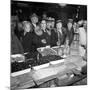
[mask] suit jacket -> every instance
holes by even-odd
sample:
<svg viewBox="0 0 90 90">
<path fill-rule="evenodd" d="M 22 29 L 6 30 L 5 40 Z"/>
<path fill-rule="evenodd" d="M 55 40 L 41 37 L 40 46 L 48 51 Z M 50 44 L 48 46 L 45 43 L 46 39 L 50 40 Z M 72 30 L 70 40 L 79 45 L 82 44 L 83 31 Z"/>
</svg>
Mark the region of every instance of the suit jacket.
<svg viewBox="0 0 90 90">
<path fill-rule="evenodd" d="M 63 45 L 64 44 L 66 40 L 67 32 L 65 28 L 62 28 L 62 33 L 58 32 L 57 31 L 58 35 L 58 40 L 60 40 L 60 45 Z"/>
<path fill-rule="evenodd" d="M 58 34 L 54 31 L 56 30 L 51 30 L 50 43 L 51 48 L 52 47 L 57 45 L 58 38 Z"/>
<path fill-rule="evenodd" d="M 67 29 L 67 36 L 69 40 L 69 44 L 70 46 L 74 38 L 74 29 L 72 27 L 70 31 Z"/>
</svg>

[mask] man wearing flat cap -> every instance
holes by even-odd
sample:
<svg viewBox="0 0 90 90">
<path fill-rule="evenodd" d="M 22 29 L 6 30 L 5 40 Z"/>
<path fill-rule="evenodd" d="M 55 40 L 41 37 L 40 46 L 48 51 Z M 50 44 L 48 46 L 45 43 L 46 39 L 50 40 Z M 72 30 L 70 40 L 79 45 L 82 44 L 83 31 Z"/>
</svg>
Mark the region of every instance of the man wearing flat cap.
<svg viewBox="0 0 90 90">
<path fill-rule="evenodd" d="M 73 41 L 74 37 L 74 33 L 73 24 L 73 19 L 68 19 L 67 28 L 67 36 L 69 40 L 69 45 L 71 45 Z"/>
<path fill-rule="evenodd" d="M 68 22 L 73 22 L 73 19 L 69 18 L 71 19 L 68 19 Z"/>
<path fill-rule="evenodd" d="M 57 45 L 63 45 L 65 43 L 66 37 L 66 30 L 63 26 L 62 20 L 57 20 L 56 23 L 56 27 L 58 36 L 58 40 Z"/>
</svg>

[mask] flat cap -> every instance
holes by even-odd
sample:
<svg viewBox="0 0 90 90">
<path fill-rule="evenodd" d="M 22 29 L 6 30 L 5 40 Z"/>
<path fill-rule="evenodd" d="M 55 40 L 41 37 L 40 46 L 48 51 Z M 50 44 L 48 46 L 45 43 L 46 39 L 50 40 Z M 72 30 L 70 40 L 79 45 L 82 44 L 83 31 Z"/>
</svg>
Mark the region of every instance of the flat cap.
<svg viewBox="0 0 90 90">
<path fill-rule="evenodd" d="M 34 12 L 30 17 L 30 18 L 35 17 L 37 17 L 38 19 L 38 17 Z"/>
</svg>

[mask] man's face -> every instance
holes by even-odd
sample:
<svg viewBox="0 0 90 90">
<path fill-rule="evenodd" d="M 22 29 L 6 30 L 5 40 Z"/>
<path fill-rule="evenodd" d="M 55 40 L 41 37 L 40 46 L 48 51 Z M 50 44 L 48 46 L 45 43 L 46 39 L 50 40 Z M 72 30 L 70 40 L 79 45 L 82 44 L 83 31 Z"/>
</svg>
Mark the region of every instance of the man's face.
<svg viewBox="0 0 90 90">
<path fill-rule="evenodd" d="M 50 29 L 52 28 L 52 23 L 51 22 L 47 22 L 47 28 Z"/>
<path fill-rule="evenodd" d="M 46 29 L 46 21 L 44 20 L 42 20 L 41 24 L 41 28 L 44 29 Z"/>
<path fill-rule="evenodd" d="M 38 22 L 38 18 L 36 17 L 32 17 L 31 19 L 32 23 L 36 24 Z"/>
<path fill-rule="evenodd" d="M 56 24 L 56 27 L 58 30 L 62 28 L 62 23 L 60 22 Z"/>
<path fill-rule="evenodd" d="M 67 25 L 68 28 L 71 29 L 73 25 L 71 25 L 73 24 L 69 22 Z"/>
<path fill-rule="evenodd" d="M 29 23 L 28 23 L 24 25 L 24 29 L 26 32 L 30 32 L 31 28 Z"/>
</svg>

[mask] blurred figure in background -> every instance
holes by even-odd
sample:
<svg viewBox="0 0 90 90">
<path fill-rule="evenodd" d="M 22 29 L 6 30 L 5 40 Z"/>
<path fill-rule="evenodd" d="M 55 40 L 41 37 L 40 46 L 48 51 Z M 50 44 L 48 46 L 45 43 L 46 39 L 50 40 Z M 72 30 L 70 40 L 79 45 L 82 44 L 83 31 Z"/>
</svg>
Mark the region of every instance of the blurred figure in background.
<svg viewBox="0 0 90 90">
<path fill-rule="evenodd" d="M 14 29 L 15 31 L 16 23 L 15 16 L 11 16 L 11 54 L 24 54 L 24 51 L 20 41 L 15 34 Z"/>
<path fill-rule="evenodd" d="M 47 19 L 47 14 L 44 12 L 42 16 L 42 19 Z"/>
<path fill-rule="evenodd" d="M 17 16 L 15 16 L 16 24 L 15 31 L 14 29 L 15 34 L 18 38 L 20 40 L 23 32 L 22 23 L 23 22 L 19 20 L 21 19 Z"/>
<path fill-rule="evenodd" d="M 16 25 L 15 32 L 15 33 L 19 40 L 21 39 L 23 31 L 23 27 L 22 22 L 18 21 Z"/>
</svg>

